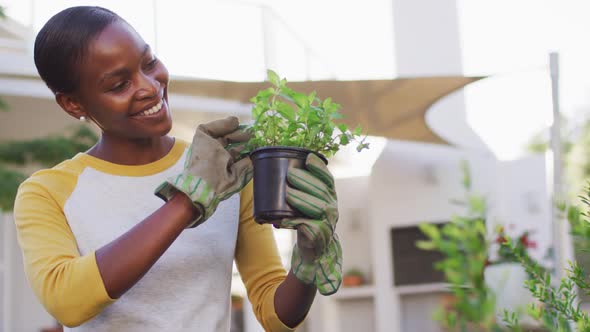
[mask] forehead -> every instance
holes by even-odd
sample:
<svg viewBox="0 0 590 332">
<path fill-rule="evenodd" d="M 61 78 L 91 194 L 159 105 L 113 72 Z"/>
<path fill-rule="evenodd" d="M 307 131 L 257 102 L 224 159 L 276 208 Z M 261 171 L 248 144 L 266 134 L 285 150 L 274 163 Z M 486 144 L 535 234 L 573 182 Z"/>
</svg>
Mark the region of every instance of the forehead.
<svg viewBox="0 0 590 332">
<path fill-rule="evenodd" d="M 109 70 L 116 69 L 131 62 L 136 62 L 141 55 L 146 45 L 145 41 L 141 38 L 137 32 L 126 23 L 122 21 L 116 21 L 107 26 L 101 33 L 90 42 L 86 55 L 83 60 L 81 70 L 89 74 Z"/>
</svg>

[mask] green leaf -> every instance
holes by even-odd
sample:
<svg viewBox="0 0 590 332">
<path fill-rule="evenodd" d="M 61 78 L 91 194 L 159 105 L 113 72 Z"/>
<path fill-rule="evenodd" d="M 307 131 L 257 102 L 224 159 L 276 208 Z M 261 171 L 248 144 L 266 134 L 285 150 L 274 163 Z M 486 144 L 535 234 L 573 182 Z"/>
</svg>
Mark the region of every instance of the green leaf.
<svg viewBox="0 0 590 332">
<path fill-rule="evenodd" d="M 271 95 L 272 96 L 275 92 L 275 91 L 272 87 L 268 87 L 270 88 L 264 89 L 259 91 L 256 97 L 257 100 L 260 101 L 267 101 Z"/>
<path fill-rule="evenodd" d="M 311 110 L 321 118 L 323 118 L 325 117 L 325 113 L 323 109 L 319 107 L 313 105 L 309 105 L 309 109 Z"/>
<path fill-rule="evenodd" d="M 357 152 L 360 152 L 364 149 L 368 149 L 369 147 L 369 143 L 363 143 L 359 144 L 356 148 Z"/>
<path fill-rule="evenodd" d="M 461 163 L 461 167 L 463 174 L 463 179 L 462 184 L 463 182 L 463 187 L 467 190 L 471 189 L 471 176 L 468 162 L 464 160 Z"/>
<path fill-rule="evenodd" d="M 309 104 L 307 96 L 305 94 L 297 93 L 293 93 L 291 96 L 296 105 L 301 108 L 304 109 L 308 108 Z"/>
<path fill-rule="evenodd" d="M 277 104 L 277 110 L 282 116 L 290 121 L 295 121 L 296 112 L 295 111 L 291 106 L 285 103 L 281 102 L 280 102 L 278 103 Z"/>
<path fill-rule="evenodd" d="M 257 105 L 252 109 L 252 116 L 255 120 L 259 121 L 259 118 L 263 111 L 263 108 L 261 106 Z"/>
<path fill-rule="evenodd" d="M 291 96 L 291 95 L 284 93 L 280 93 L 279 96 L 284 99 L 290 102 L 294 102 L 294 101 Z"/>
<path fill-rule="evenodd" d="M 423 233 L 432 240 L 436 241 L 440 239 L 440 232 L 437 226 L 432 224 L 424 223 L 419 225 L 418 226 L 418 227 L 422 233 Z"/>
<path fill-rule="evenodd" d="M 342 135 L 338 138 L 340 138 L 340 143 L 341 145 L 345 145 L 349 144 L 350 141 L 348 136 L 346 135 Z"/>
<path fill-rule="evenodd" d="M 431 241 L 427 241 L 419 240 L 420 241 L 416 241 L 416 247 L 423 250 L 434 250 L 436 249 L 436 245 L 435 243 Z"/>
<path fill-rule="evenodd" d="M 308 95 L 308 104 L 313 104 L 313 103 L 316 99 L 316 92 L 314 91 Z"/>
<path fill-rule="evenodd" d="M 337 103 L 332 102 L 328 108 L 327 107 L 327 111 L 331 113 L 334 112 L 339 111 L 337 110 L 341 109 L 341 105 Z"/>
<path fill-rule="evenodd" d="M 356 125 L 358 126 L 354 129 L 354 135 L 358 136 L 361 135 L 362 131 L 362 129 L 360 125 Z"/>
<path fill-rule="evenodd" d="M 280 85 L 280 79 L 277 73 L 270 69 L 268 69 L 267 72 L 267 74 L 269 82 L 275 86 L 279 87 Z"/>
<path fill-rule="evenodd" d="M 318 116 L 318 114 L 314 112 L 310 112 L 308 115 L 307 123 L 309 127 L 317 126 L 318 125 L 322 123 L 322 119 Z"/>
<path fill-rule="evenodd" d="M 469 199 L 469 204 L 470 210 L 474 213 L 479 216 L 484 216 L 486 212 L 486 202 L 484 198 L 480 196 L 475 195 L 471 195 L 468 199 Z"/>
</svg>

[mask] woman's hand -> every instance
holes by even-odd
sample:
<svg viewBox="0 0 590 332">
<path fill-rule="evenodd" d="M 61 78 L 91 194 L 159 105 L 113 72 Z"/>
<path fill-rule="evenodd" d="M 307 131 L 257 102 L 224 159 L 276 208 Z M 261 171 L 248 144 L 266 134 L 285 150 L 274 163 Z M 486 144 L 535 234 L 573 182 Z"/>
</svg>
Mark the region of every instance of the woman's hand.
<svg viewBox="0 0 590 332">
<path fill-rule="evenodd" d="M 200 212 L 200 217 L 190 223 L 187 227 L 195 227 L 209 218 L 216 209 L 219 203 L 241 190 L 252 179 L 252 163 L 248 157 L 239 159 L 241 150 L 245 147 L 245 143 L 250 139 L 250 135 L 241 129 L 237 117 L 231 117 L 213 121 L 206 124 L 199 125 L 194 135 L 185 163 L 184 171 L 180 174 L 167 180 L 157 188 L 155 194 L 167 202 L 175 193 L 180 192 L 188 196 Z"/>
<path fill-rule="evenodd" d="M 341 281 L 341 274 L 342 250 L 335 230 L 338 219 L 338 210 L 337 199 L 334 184 L 334 179 L 324 162 L 314 154 L 309 154 L 306 160 L 306 170 L 290 168 L 287 177 L 289 183 L 292 187 L 287 187 L 287 200 L 289 204 L 307 217 L 290 220 L 284 220 L 274 225 L 281 228 L 291 228 L 297 230 L 297 242 L 294 248 L 291 265 L 291 270 L 298 279 L 307 284 L 315 284 L 322 295 L 329 295 L 335 293 L 339 288 Z"/>
</svg>

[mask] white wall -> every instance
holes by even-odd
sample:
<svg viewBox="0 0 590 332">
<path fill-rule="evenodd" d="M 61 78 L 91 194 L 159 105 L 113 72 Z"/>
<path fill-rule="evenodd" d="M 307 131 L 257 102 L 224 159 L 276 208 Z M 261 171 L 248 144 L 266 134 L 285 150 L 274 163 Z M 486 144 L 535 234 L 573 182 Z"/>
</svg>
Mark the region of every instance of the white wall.
<svg viewBox="0 0 590 332">
<path fill-rule="evenodd" d="M 349 269 L 354 268 L 361 269 L 369 278 L 368 282 L 371 283 L 373 278 L 373 269 L 371 255 L 370 221 L 368 217 L 369 198 L 368 194 L 369 177 L 336 178 L 339 212 L 339 220 L 336 228 L 343 250 L 343 264 L 342 268 L 344 273 Z M 360 299 L 340 300 L 337 295 L 325 297 L 317 293 L 314 303 L 306 320 L 306 331 L 315 332 L 336 332 L 358 331 L 359 326 L 365 327 L 365 331 L 373 331 L 375 321 L 374 310 L 371 296 Z"/>
<path fill-rule="evenodd" d="M 452 204 L 451 199 L 461 198 L 465 196 L 461 184 L 460 162 L 467 159 L 473 170 L 473 187 L 475 191 L 486 193 L 491 191 L 493 178 L 495 174 L 495 160 L 486 153 L 467 153 L 452 147 L 411 143 L 398 141 L 390 141 L 373 167 L 369 189 L 369 216 L 371 227 L 372 256 L 375 279 L 375 303 L 377 326 L 377 331 L 402 331 L 402 306 L 398 293 L 393 287 L 392 259 L 390 233 L 392 227 L 416 225 L 423 222 L 434 222 L 447 221 L 453 214 L 461 213 L 463 209 Z M 425 313 L 425 317 L 431 317 L 430 313 Z"/>
<path fill-rule="evenodd" d="M 504 222 L 508 220 L 515 223 L 514 232 L 525 229 L 534 229 L 536 233 L 533 239 L 539 243 L 540 250 L 532 254 L 539 256 L 549 244 L 549 211 L 545 188 L 544 157 L 538 156 L 512 162 L 499 162 L 485 152 L 465 151 L 453 147 L 419 144 L 397 141 L 390 141 L 375 164 L 369 185 L 369 222 L 371 229 L 372 256 L 375 280 L 375 303 L 377 331 L 403 331 L 402 326 L 407 326 L 407 320 L 415 316 L 402 315 L 408 303 L 402 302 L 404 298 L 413 300 L 411 307 L 416 307 L 416 301 L 425 300 L 423 317 L 431 319 L 431 313 L 426 309 L 429 301 L 433 301 L 433 297 L 425 296 L 411 297 L 406 290 L 403 297 L 393 285 L 392 260 L 390 233 L 391 227 L 410 226 L 425 222 L 448 221 L 453 215 L 462 213 L 465 209 L 452 203 L 451 199 L 464 198 L 465 192 L 461 184 L 462 176 L 460 164 L 463 159 L 470 164 L 473 192 L 486 196 L 489 206 L 489 216 L 488 229 L 493 230 L 493 222 Z"/>
<path fill-rule="evenodd" d="M 372 219 L 394 226 L 414 225 L 424 221 L 444 221 L 459 210 L 457 206 L 450 203 L 451 199 L 462 198 L 464 193 L 461 183 L 462 175 L 460 167 L 461 160 L 465 160 L 471 165 L 473 178 L 473 190 L 485 193 L 489 192 L 493 185 L 492 180 L 495 173 L 496 161 L 490 156 L 484 153 L 467 152 L 447 146 L 428 145 L 397 141 L 390 141 L 381 156 L 374 165 L 370 187 L 371 197 L 371 205 L 383 207 L 372 210 Z"/>
<path fill-rule="evenodd" d="M 552 244 L 551 227 L 551 203 L 546 180 L 545 155 L 533 155 L 519 160 L 500 162 L 497 171 L 498 175 L 495 181 L 496 189 L 494 200 L 497 204 L 490 212 L 490 224 L 497 222 L 506 226 L 506 232 L 510 235 L 514 236 L 526 230 L 532 231 L 531 239 L 537 243 L 537 248 L 531 251 L 532 257 L 541 261 L 544 257 L 547 249 Z"/>
<path fill-rule="evenodd" d="M 337 232 L 343 248 L 343 271 L 345 272 L 351 268 L 359 268 L 370 276 L 372 268 L 370 257 L 370 235 L 369 220 L 367 212 L 368 206 L 368 193 L 369 177 L 355 177 L 336 180 L 339 210 L 339 220 L 337 226 Z"/>
<path fill-rule="evenodd" d="M 460 31 L 456 0 L 393 0 L 393 22 L 394 30 L 395 58 L 398 76 L 402 77 L 460 75 L 463 73 L 462 65 Z M 457 91 L 432 107 L 427 114 L 427 121 L 433 130 L 442 137 L 459 146 L 471 149 L 487 149 L 485 145 L 470 127 L 466 119 L 465 104 L 463 92 Z"/>
</svg>

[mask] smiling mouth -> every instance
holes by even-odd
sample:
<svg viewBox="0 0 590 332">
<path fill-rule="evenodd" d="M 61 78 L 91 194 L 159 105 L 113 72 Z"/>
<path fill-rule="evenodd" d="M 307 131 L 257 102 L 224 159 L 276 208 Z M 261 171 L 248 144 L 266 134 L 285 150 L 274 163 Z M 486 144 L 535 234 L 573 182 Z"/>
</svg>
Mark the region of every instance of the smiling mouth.
<svg viewBox="0 0 590 332">
<path fill-rule="evenodd" d="M 132 116 L 147 116 L 155 114 L 162 110 L 163 103 L 163 99 L 161 99 L 157 104 L 149 109 L 142 112 L 138 113 Z"/>
</svg>

